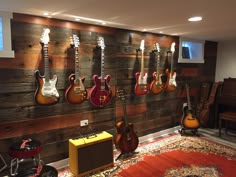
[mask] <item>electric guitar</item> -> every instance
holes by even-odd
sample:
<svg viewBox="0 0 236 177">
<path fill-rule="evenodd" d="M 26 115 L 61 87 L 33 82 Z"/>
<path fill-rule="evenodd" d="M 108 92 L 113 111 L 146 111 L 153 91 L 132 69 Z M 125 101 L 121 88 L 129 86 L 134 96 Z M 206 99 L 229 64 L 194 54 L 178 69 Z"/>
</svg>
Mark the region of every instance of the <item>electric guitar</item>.
<svg viewBox="0 0 236 177">
<path fill-rule="evenodd" d="M 158 43 L 156 43 L 155 46 L 155 50 L 152 52 L 157 52 L 157 68 L 156 66 L 157 70 L 156 71 L 152 73 L 153 80 L 152 81 L 150 84 L 150 91 L 151 93 L 156 95 L 157 94 L 161 93 L 163 89 L 163 85 L 161 77 L 162 77 L 162 74 L 160 74 L 160 47 Z"/>
<path fill-rule="evenodd" d="M 103 37 L 98 37 L 98 46 L 101 47 L 101 74 L 100 78 L 98 75 L 93 75 L 94 84 L 95 84 L 89 91 L 89 99 L 90 101 L 94 106 L 103 107 L 109 103 L 111 101 L 112 97 L 112 93 L 111 89 L 109 85 L 110 79 L 110 75 L 106 75 L 105 77 L 104 70 L 104 50 L 105 46 Z"/>
<path fill-rule="evenodd" d="M 37 104 L 42 105 L 49 105 L 57 103 L 59 100 L 59 94 L 56 88 L 57 81 L 57 77 L 55 74 L 52 79 L 50 79 L 49 68 L 48 49 L 49 35 L 50 31 L 47 27 L 46 30 L 45 28 L 41 37 L 41 42 L 44 60 L 44 76 L 41 76 L 39 70 L 36 70 L 35 72 L 37 83 L 37 88 L 35 94 L 35 100 Z"/>
<path fill-rule="evenodd" d="M 80 77 L 79 72 L 79 53 L 78 49 L 79 43 L 79 39 L 77 35 L 73 35 L 71 39 L 71 47 L 72 45 L 75 49 L 75 74 L 71 74 L 68 78 L 69 82 L 70 80 L 70 84 L 68 87 L 65 92 L 65 97 L 68 103 L 73 104 L 79 104 L 85 101 L 87 97 L 87 93 L 84 83 L 85 78 L 84 77 Z"/>
<path fill-rule="evenodd" d="M 193 112 L 191 106 L 189 91 L 189 87 L 188 84 L 185 84 L 186 91 L 187 97 L 187 103 L 188 104 L 184 103 L 183 108 L 183 116 L 181 121 L 181 125 L 186 129 L 198 129 L 200 126 L 200 122 L 198 118 L 194 116 L 193 117 Z"/>
<path fill-rule="evenodd" d="M 137 72 L 135 75 L 136 79 L 135 91 L 134 89 L 136 95 L 138 95 L 138 96 L 147 94 L 149 92 L 149 88 L 147 82 L 147 73 L 144 72 L 144 40 L 142 40 L 140 45 L 141 55 L 141 72 Z"/>
<path fill-rule="evenodd" d="M 167 79 L 164 89 L 167 92 L 171 92 L 175 91 L 177 87 L 176 78 L 176 72 L 173 72 L 173 61 L 175 49 L 175 45 L 174 41 L 171 45 L 171 68 L 170 72 L 167 68 L 166 71 Z"/>
<path fill-rule="evenodd" d="M 118 121 L 116 124 L 117 134 L 115 142 L 117 148 L 123 153 L 129 153 L 135 151 L 135 150 L 138 146 L 139 142 L 138 136 L 136 134 L 133 129 L 133 124 L 129 123 L 128 124 L 127 117 L 126 104 L 125 91 L 122 89 L 121 89 L 117 91 L 118 97 L 122 102 L 124 115 L 121 121 Z"/>
</svg>

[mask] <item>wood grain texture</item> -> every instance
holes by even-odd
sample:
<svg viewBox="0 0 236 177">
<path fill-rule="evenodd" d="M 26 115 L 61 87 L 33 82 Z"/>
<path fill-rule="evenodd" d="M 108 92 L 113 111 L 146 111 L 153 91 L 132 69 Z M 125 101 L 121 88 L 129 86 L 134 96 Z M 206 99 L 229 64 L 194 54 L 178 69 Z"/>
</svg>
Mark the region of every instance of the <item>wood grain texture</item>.
<svg viewBox="0 0 236 177">
<path fill-rule="evenodd" d="M 139 136 L 172 127 L 179 124 L 182 105 L 186 100 L 184 85 L 187 82 L 190 86 L 190 93 L 193 106 L 197 104 L 199 100 L 201 85 L 204 82 L 214 82 L 217 48 L 217 42 L 206 41 L 205 48 L 205 56 L 206 62 L 203 64 L 178 64 L 178 37 L 159 34 L 145 33 L 131 30 L 119 29 L 60 20 L 15 13 L 12 22 L 12 42 L 16 57 L 12 59 L 0 58 L 0 130 L 0 152 L 6 153 L 10 144 L 23 138 L 34 137 L 42 141 L 44 148 L 42 154 L 42 159 L 48 163 L 68 157 L 68 139 L 77 137 L 81 135 L 104 130 L 116 135 L 115 122 L 123 117 L 121 104 L 116 98 L 116 91 L 120 88 L 125 88 L 127 95 L 127 105 L 128 121 L 134 124 L 134 128 Z M 101 60 L 99 51 L 97 47 L 97 36 L 103 36 L 106 44 L 104 59 L 105 61 L 105 74 L 111 75 L 112 102 L 104 108 L 93 107 L 88 100 L 78 105 L 72 105 L 68 104 L 63 96 L 68 85 L 68 76 L 74 72 L 74 52 L 70 45 L 69 37 L 73 34 L 77 34 L 80 39 L 80 45 L 79 50 L 81 75 L 85 77 L 84 84 L 88 92 L 93 85 L 93 81 L 92 76 L 95 74 L 100 75 Z M 134 93 L 135 79 L 135 73 L 140 71 L 141 58 L 137 51 L 140 46 L 141 39 L 145 39 L 144 64 L 144 71 L 148 73 L 147 80 L 149 84 L 152 78 L 151 75 L 156 69 L 156 59 L 152 52 L 154 43 L 158 42 L 161 48 L 160 59 L 160 72 L 164 73 L 165 69 L 170 68 L 170 59 L 167 54 L 170 48 L 172 42 L 176 42 L 176 51 L 174 55 L 173 69 L 177 74 L 176 80 L 178 86 L 175 92 L 169 93 L 163 92 L 158 95 L 149 94 L 142 96 L 136 96 Z M 49 50 L 49 59 L 50 75 L 56 74 L 58 78 L 57 88 L 61 96 L 60 100 L 57 104 L 49 106 L 40 106 L 35 103 L 34 97 L 36 82 L 34 73 L 38 68 L 43 75 L 44 60 L 42 59 L 41 48 L 39 40 L 44 27 L 49 27 L 51 31 L 50 35 Z M 90 127 L 80 127 L 80 120 L 88 119 Z M 165 75 L 163 75 L 163 81 L 165 81 Z"/>
</svg>

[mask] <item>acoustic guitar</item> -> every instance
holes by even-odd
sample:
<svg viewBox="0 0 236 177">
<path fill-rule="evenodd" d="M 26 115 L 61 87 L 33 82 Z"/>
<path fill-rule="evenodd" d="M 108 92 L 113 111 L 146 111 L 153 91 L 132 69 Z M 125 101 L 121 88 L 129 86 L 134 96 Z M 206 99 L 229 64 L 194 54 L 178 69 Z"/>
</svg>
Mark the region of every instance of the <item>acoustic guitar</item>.
<svg viewBox="0 0 236 177">
<path fill-rule="evenodd" d="M 123 107 L 123 111 L 124 115 L 121 121 L 119 121 L 116 123 L 117 135 L 115 141 L 116 147 L 120 150 L 122 154 L 125 153 L 129 153 L 135 151 L 135 150 L 138 146 L 139 142 L 139 140 L 133 128 L 133 124 L 129 123 L 128 123 L 127 119 L 126 104 L 125 90 L 121 89 L 117 91 L 118 97 L 122 102 Z"/>
<path fill-rule="evenodd" d="M 56 87 L 57 81 L 57 77 L 55 74 L 52 79 L 50 79 L 49 68 L 48 49 L 49 36 L 50 30 L 47 28 L 45 28 L 41 37 L 41 42 L 43 55 L 44 61 L 44 76 L 41 76 L 39 70 L 36 70 L 35 73 L 36 78 L 37 82 L 37 88 L 35 94 L 35 100 L 37 104 L 42 105 L 51 105 L 57 103 L 59 100 L 59 94 Z"/>
<path fill-rule="evenodd" d="M 65 97 L 68 103 L 73 104 L 79 104 L 85 101 L 87 97 L 87 93 L 84 83 L 85 78 L 84 77 L 80 77 L 79 66 L 79 53 L 78 48 L 79 44 L 79 40 L 78 36 L 74 34 L 71 38 L 71 46 L 74 47 L 75 51 L 75 74 L 71 74 L 68 78 L 69 82 L 70 80 L 70 84 L 67 88 L 65 92 Z"/>
<path fill-rule="evenodd" d="M 93 75 L 94 85 L 89 91 L 89 99 L 91 103 L 95 106 L 99 107 L 103 107 L 105 106 L 111 101 L 112 97 L 112 91 L 109 84 L 110 80 L 110 75 L 106 75 L 105 77 L 104 70 L 104 52 L 105 46 L 103 37 L 98 37 L 98 46 L 101 47 L 101 76 L 95 75 Z"/>
<path fill-rule="evenodd" d="M 175 45 L 174 41 L 171 45 L 171 68 L 170 72 L 167 68 L 166 71 L 167 79 L 166 83 L 164 87 L 164 90 L 167 92 L 171 92 L 175 91 L 177 87 L 176 78 L 176 72 L 173 72 L 173 61 L 175 49 Z"/>
<path fill-rule="evenodd" d="M 135 75 L 136 79 L 135 91 L 134 89 L 134 91 L 137 96 L 138 94 L 138 96 L 147 94 L 149 91 L 149 87 L 147 83 L 147 77 L 148 77 L 146 72 L 144 72 L 144 40 L 142 40 L 140 45 L 141 57 L 141 71 L 136 73 Z"/>
<path fill-rule="evenodd" d="M 186 129 L 198 129 L 200 126 L 200 122 L 198 118 L 193 115 L 193 112 L 191 106 L 189 91 L 189 87 L 188 84 L 185 84 L 186 91 L 187 97 L 187 103 L 188 104 L 184 103 L 183 108 L 183 116 L 181 122 L 182 127 L 184 127 Z"/>
<path fill-rule="evenodd" d="M 152 73 L 153 80 L 151 81 L 150 86 L 150 91 L 151 93 L 156 95 L 161 93 L 163 89 L 163 85 L 161 77 L 162 77 L 162 74 L 160 74 L 160 47 L 158 43 L 156 43 L 154 47 L 155 47 L 155 51 L 154 49 L 153 52 L 157 52 L 157 62 L 156 71 Z"/>
</svg>

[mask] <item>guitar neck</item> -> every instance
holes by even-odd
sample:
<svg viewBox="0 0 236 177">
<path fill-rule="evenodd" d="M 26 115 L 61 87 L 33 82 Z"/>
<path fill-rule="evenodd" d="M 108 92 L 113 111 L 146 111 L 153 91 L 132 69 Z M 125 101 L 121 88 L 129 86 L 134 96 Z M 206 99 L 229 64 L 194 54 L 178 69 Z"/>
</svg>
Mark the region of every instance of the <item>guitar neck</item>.
<svg viewBox="0 0 236 177">
<path fill-rule="evenodd" d="M 44 64 L 44 71 L 45 81 L 48 82 L 49 82 L 50 78 L 49 73 L 49 66 L 48 51 L 48 45 L 46 44 L 43 45 L 43 50 Z"/>
<path fill-rule="evenodd" d="M 160 67 L 160 53 L 158 51 L 157 56 L 157 67 L 156 65 L 157 71 L 155 72 L 159 73 Z"/>
<path fill-rule="evenodd" d="M 105 77 L 104 68 L 104 49 L 101 49 L 101 82 L 104 82 Z"/>
<path fill-rule="evenodd" d="M 173 71 L 173 64 L 174 56 L 174 52 L 171 52 L 171 68 L 170 73 L 174 72 Z"/>
<path fill-rule="evenodd" d="M 142 77 L 144 74 L 144 52 L 145 51 L 141 50 L 141 73 L 140 71 Z"/>
<path fill-rule="evenodd" d="M 126 105 L 127 104 L 123 103 L 123 109 L 124 119 L 125 127 L 128 127 L 127 114 Z"/>
<path fill-rule="evenodd" d="M 187 100 L 188 106 L 188 110 L 192 110 L 191 105 L 190 96 L 189 92 L 189 88 L 186 84 L 186 88 Z"/>
<path fill-rule="evenodd" d="M 79 54 L 78 47 L 75 47 L 75 79 L 76 81 L 79 77 Z"/>
</svg>

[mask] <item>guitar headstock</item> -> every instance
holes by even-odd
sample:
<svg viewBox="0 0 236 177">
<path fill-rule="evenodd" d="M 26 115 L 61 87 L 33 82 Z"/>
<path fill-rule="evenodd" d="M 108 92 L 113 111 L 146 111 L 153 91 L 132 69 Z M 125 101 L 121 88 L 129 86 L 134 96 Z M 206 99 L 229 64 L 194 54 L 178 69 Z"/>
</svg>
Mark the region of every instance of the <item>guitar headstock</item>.
<svg viewBox="0 0 236 177">
<path fill-rule="evenodd" d="M 78 47 L 80 45 L 79 38 L 77 35 L 73 34 L 71 38 L 70 37 L 71 41 L 71 46 Z"/>
<path fill-rule="evenodd" d="M 140 45 L 140 49 L 143 53 L 144 49 L 144 45 L 145 41 L 143 40 L 142 39 Z"/>
<path fill-rule="evenodd" d="M 171 45 L 171 52 L 174 53 L 175 51 L 175 43 L 174 41 Z"/>
<path fill-rule="evenodd" d="M 50 40 L 49 37 L 50 29 L 49 28 L 45 28 L 44 27 L 43 32 L 41 36 L 40 41 L 42 44 L 48 44 L 49 40 Z"/>
<path fill-rule="evenodd" d="M 125 102 L 126 98 L 125 95 L 126 93 L 124 89 L 118 89 L 117 92 L 117 97 L 124 102 Z"/>
<path fill-rule="evenodd" d="M 105 48 L 104 38 L 100 36 L 98 38 L 98 46 L 100 46 L 102 50 Z"/>
<path fill-rule="evenodd" d="M 160 51 L 160 47 L 159 43 L 155 43 L 154 45 L 154 49 L 159 53 Z"/>
</svg>

